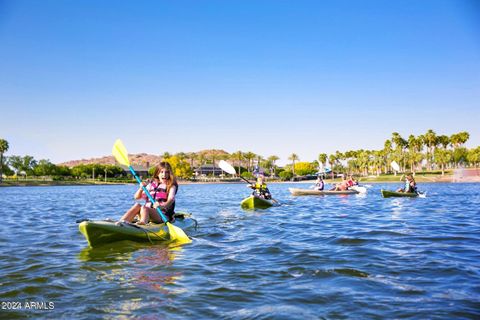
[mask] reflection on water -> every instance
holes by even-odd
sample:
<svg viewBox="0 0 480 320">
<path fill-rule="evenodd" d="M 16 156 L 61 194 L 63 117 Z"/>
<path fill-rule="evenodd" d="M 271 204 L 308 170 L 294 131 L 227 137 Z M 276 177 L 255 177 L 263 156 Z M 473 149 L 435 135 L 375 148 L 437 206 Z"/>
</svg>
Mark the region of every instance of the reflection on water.
<svg viewBox="0 0 480 320">
<path fill-rule="evenodd" d="M 174 259 L 183 252 L 181 246 L 159 244 L 153 245 L 149 245 L 127 241 L 122 241 L 105 246 L 93 248 L 88 247 L 81 250 L 78 256 L 79 260 L 84 262 L 83 268 L 88 270 L 97 272 L 97 278 L 103 280 L 119 282 L 140 288 L 143 290 L 158 291 L 167 295 L 170 291 L 166 289 L 166 285 L 173 284 L 176 280 L 181 278 L 182 274 L 179 270 L 175 270 L 170 268 L 173 264 Z M 132 273 L 131 268 L 135 266 L 136 272 Z M 98 262 L 103 262 L 108 264 L 98 264 Z"/>
</svg>

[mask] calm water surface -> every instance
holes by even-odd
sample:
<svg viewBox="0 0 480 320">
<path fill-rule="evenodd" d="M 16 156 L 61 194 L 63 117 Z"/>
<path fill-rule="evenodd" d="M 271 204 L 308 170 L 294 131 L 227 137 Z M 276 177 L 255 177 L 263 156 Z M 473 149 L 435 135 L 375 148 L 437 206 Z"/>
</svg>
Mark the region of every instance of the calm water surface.
<svg viewBox="0 0 480 320">
<path fill-rule="evenodd" d="M 81 218 L 118 218 L 131 205 L 136 186 L 13 187 L 0 189 L 0 213 L 4 220 L 0 227 L 0 319 L 41 318 L 90 319 L 94 318 L 201 319 L 282 319 L 356 318 L 480 319 L 480 184 L 421 184 L 420 189 L 427 191 L 427 198 L 382 198 L 379 189 L 392 189 L 401 185 L 373 185 L 366 195 L 311 197 L 291 197 L 287 187 L 309 188 L 308 184 L 270 184 L 270 189 L 282 206 L 254 212 L 243 211 L 238 204 L 250 191 L 242 184 L 220 185 L 182 185 L 178 194 L 177 209 L 192 212 L 200 225 L 190 234 L 194 242 L 179 248 L 122 241 L 106 248 L 89 249 L 75 221 Z"/>
</svg>

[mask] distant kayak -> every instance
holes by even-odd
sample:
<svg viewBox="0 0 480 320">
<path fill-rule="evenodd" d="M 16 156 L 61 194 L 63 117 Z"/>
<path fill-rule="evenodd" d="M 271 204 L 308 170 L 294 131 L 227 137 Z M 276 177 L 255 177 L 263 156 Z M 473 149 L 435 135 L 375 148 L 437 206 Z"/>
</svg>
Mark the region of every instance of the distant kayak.
<svg viewBox="0 0 480 320">
<path fill-rule="evenodd" d="M 242 209 L 265 209 L 270 207 L 274 205 L 275 201 L 273 200 L 269 200 L 255 196 L 252 195 L 242 200 L 241 205 Z"/>
<path fill-rule="evenodd" d="M 420 194 L 414 193 L 409 193 L 392 191 L 384 190 L 382 188 L 381 193 L 384 198 L 393 197 L 418 197 L 419 195 Z"/>
<path fill-rule="evenodd" d="M 300 196 L 315 195 L 319 196 L 320 195 L 342 195 L 357 194 L 360 193 L 356 190 L 335 191 L 325 190 L 321 190 L 304 189 L 294 188 L 289 188 L 290 193 L 295 196 Z"/>
<path fill-rule="evenodd" d="M 113 221 L 99 220 L 87 220 L 79 223 L 79 230 L 85 237 L 90 247 L 94 247 L 117 241 L 126 240 L 145 242 L 169 241 L 170 239 L 168 228 L 164 223 L 159 224 L 151 223 L 144 225 L 139 225 L 124 222 L 119 224 Z M 196 221 L 190 217 L 190 213 L 183 213 L 177 212 L 175 216 L 175 222 L 172 224 L 184 230 L 185 230 L 196 226 Z"/>
</svg>

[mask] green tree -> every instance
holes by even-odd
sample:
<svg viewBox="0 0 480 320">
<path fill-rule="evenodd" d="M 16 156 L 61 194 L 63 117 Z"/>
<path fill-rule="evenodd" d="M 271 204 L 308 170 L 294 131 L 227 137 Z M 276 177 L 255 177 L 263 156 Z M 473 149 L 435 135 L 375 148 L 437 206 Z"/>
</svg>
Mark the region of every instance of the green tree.
<svg viewBox="0 0 480 320">
<path fill-rule="evenodd" d="M 325 168 L 326 166 L 326 164 L 328 157 L 326 153 L 320 153 L 318 156 L 318 160 L 321 165 L 322 163 L 322 167 Z"/>
<path fill-rule="evenodd" d="M 451 161 L 452 157 L 452 154 L 450 150 L 440 149 L 436 149 L 434 155 L 434 159 L 436 164 L 441 166 L 442 176 L 444 176 L 445 168 L 445 164 Z"/>
<path fill-rule="evenodd" d="M 384 172 L 387 173 L 388 173 L 389 169 L 389 165 L 391 161 L 392 147 L 392 141 L 387 139 L 384 143 L 383 153 L 384 159 Z"/>
<path fill-rule="evenodd" d="M 435 148 L 438 143 L 437 140 L 437 136 L 435 132 L 431 129 L 430 129 L 421 137 L 423 137 L 423 141 L 425 145 L 427 148 L 427 158 L 426 156 L 427 162 L 427 167 L 431 169 L 431 165 Z"/>
<path fill-rule="evenodd" d="M 34 175 L 39 176 L 51 176 L 55 174 L 56 170 L 56 166 L 47 159 L 42 159 L 40 160 L 39 160 L 37 165 L 33 171 Z"/>
<path fill-rule="evenodd" d="M 458 169 L 459 163 L 466 160 L 465 148 L 461 148 L 465 142 L 469 139 L 469 133 L 464 131 L 451 135 L 450 139 L 451 143 L 452 144 L 454 149 L 453 160 L 455 164 L 455 165 Z"/>
<path fill-rule="evenodd" d="M 392 137 L 391 141 L 393 142 L 395 146 L 394 151 L 395 149 L 394 155 L 394 159 L 399 162 L 404 172 L 405 170 L 405 163 L 404 150 L 407 145 L 407 141 L 406 140 L 402 138 L 400 134 L 396 132 L 394 132 L 393 134 L 392 132 Z"/>
<path fill-rule="evenodd" d="M 299 160 L 299 158 L 297 154 L 293 153 L 289 156 L 288 160 L 291 160 L 292 162 L 292 171 L 294 177 L 295 175 L 295 161 Z"/>
<path fill-rule="evenodd" d="M 9 148 L 9 142 L 3 139 L 0 139 L 0 183 L 2 183 L 3 175 L 3 159 L 4 153 L 6 153 L 7 152 Z"/>
<path fill-rule="evenodd" d="M 463 163 L 467 161 L 467 157 L 468 153 L 467 149 L 464 147 L 459 147 L 453 150 L 453 160 L 457 167 L 457 168 Z"/>
<path fill-rule="evenodd" d="M 471 165 L 477 168 L 480 162 L 480 145 L 478 148 L 472 149 L 469 150 L 467 156 L 467 160 L 470 164 Z"/>
<path fill-rule="evenodd" d="M 17 178 L 19 174 L 23 173 L 27 175 L 33 172 L 33 170 L 37 164 L 36 160 L 31 156 L 27 155 L 23 157 L 14 155 L 10 156 L 8 161 L 10 166 L 15 169 L 15 172 L 17 176 Z"/>
<path fill-rule="evenodd" d="M 238 151 L 231 154 L 231 158 L 234 164 L 236 161 L 238 168 L 237 174 L 241 174 L 241 166 L 242 162 L 244 159 L 243 153 L 240 151 Z"/>
<path fill-rule="evenodd" d="M 256 154 L 252 152 L 248 152 L 243 154 L 244 158 L 248 161 L 247 170 L 249 172 L 251 171 L 252 161 L 256 156 Z"/>
<path fill-rule="evenodd" d="M 72 173 L 70 168 L 62 165 L 63 166 L 55 166 L 55 171 L 54 175 L 59 176 L 65 177 L 70 176 L 72 176 Z M 116 168 L 119 168 L 123 171 L 124 170 L 119 167 Z"/>
<path fill-rule="evenodd" d="M 283 171 L 279 173 L 279 178 L 280 176 L 281 180 L 285 181 L 290 180 L 293 178 L 293 173 L 290 171 Z"/>
<path fill-rule="evenodd" d="M 407 159 L 410 163 L 410 168 L 413 173 L 417 172 L 416 171 L 417 163 L 421 161 L 423 157 L 421 153 L 421 150 L 423 146 L 423 143 L 421 139 L 417 138 L 413 135 L 410 135 L 408 139 L 408 150 Z"/>
<path fill-rule="evenodd" d="M 331 168 L 331 177 L 333 181 L 334 178 L 334 168 L 336 164 L 337 160 L 337 159 L 335 155 L 336 154 L 331 154 L 329 157 L 329 161 Z"/>
<path fill-rule="evenodd" d="M 280 160 L 279 159 L 279 157 L 275 155 L 272 155 L 267 158 L 268 161 L 271 165 L 270 171 L 271 170 L 273 176 L 276 176 L 276 161 Z"/>
</svg>

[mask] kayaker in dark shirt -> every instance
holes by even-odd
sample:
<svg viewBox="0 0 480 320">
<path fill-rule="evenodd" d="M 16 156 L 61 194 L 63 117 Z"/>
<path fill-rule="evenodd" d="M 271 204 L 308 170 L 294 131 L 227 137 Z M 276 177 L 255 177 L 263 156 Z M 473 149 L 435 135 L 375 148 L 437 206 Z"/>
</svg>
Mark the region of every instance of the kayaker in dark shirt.
<svg viewBox="0 0 480 320">
<path fill-rule="evenodd" d="M 321 176 L 319 175 L 317 178 L 314 188 L 314 190 L 323 191 L 324 189 L 324 182 Z"/>
<path fill-rule="evenodd" d="M 259 197 L 266 199 L 272 199 L 271 193 L 270 192 L 264 180 L 264 176 L 260 173 L 257 177 L 257 183 L 253 184 L 247 186 L 251 188 L 254 190 L 252 194 Z"/>
<path fill-rule="evenodd" d="M 397 190 L 397 192 L 412 193 L 418 193 L 417 190 L 417 186 L 415 181 L 412 175 L 411 174 L 407 174 L 405 177 L 405 183 L 404 188 L 401 188 Z M 402 177 L 403 179 L 403 176 Z"/>
</svg>

